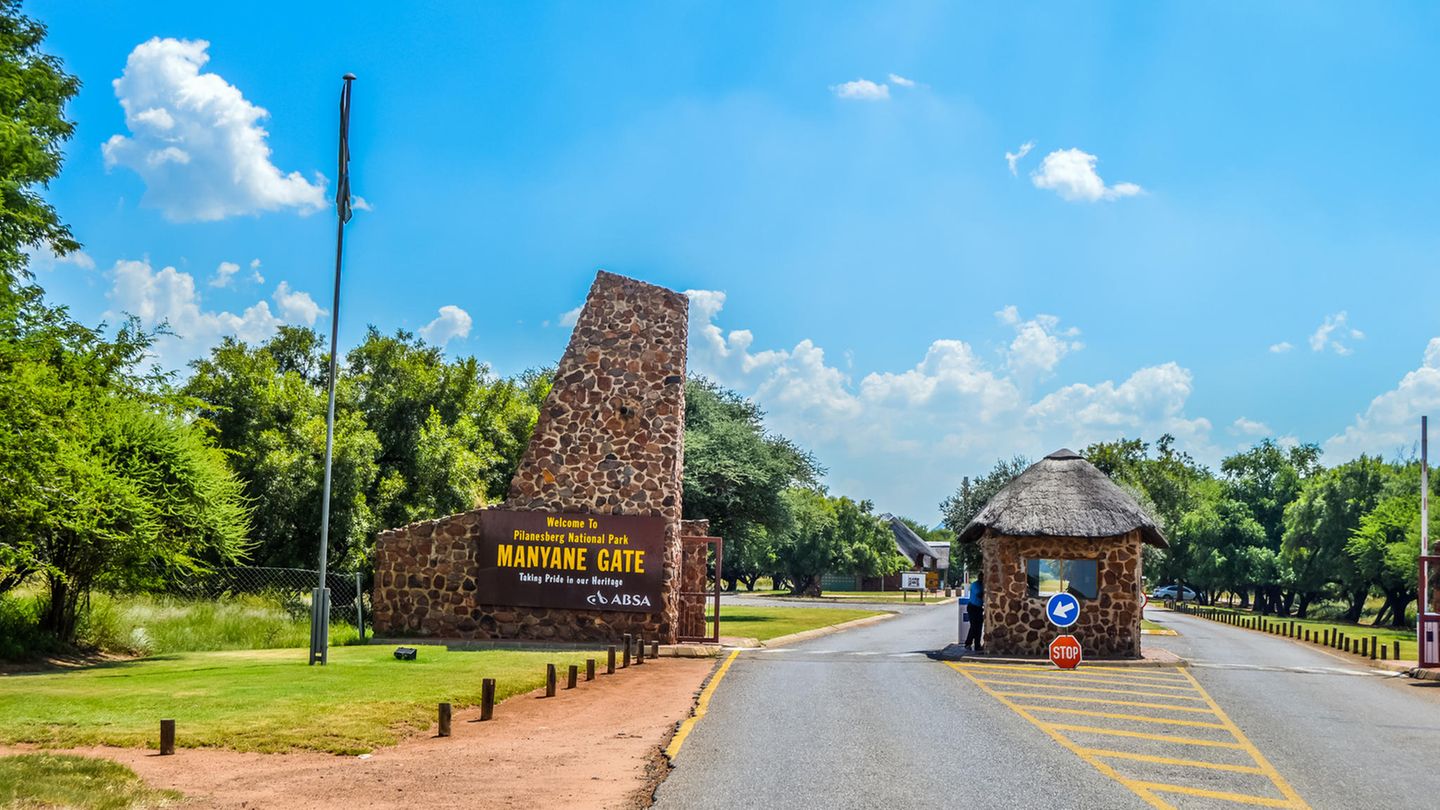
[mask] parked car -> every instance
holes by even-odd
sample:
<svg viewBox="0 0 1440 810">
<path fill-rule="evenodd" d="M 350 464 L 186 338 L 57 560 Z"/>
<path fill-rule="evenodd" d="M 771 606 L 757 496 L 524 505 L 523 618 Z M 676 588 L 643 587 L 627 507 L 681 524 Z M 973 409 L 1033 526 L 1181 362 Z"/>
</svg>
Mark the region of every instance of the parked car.
<svg viewBox="0 0 1440 810">
<path fill-rule="evenodd" d="M 1181 586 L 1178 597 L 1176 585 L 1166 585 L 1155 589 L 1148 597 L 1152 600 L 1158 600 L 1195 601 L 1198 597 L 1197 593 L 1188 587 Z"/>
</svg>

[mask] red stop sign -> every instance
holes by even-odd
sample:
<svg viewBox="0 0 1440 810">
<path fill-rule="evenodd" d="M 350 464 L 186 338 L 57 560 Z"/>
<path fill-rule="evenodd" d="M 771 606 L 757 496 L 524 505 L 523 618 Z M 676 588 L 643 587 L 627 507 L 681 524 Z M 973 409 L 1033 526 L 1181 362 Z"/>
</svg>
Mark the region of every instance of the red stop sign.
<svg viewBox="0 0 1440 810">
<path fill-rule="evenodd" d="M 1066 634 L 1057 637 L 1049 644 L 1049 658 L 1058 667 L 1062 669 L 1075 669 L 1082 661 L 1082 648 L 1080 643 L 1074 636 Z"/>
</svg>

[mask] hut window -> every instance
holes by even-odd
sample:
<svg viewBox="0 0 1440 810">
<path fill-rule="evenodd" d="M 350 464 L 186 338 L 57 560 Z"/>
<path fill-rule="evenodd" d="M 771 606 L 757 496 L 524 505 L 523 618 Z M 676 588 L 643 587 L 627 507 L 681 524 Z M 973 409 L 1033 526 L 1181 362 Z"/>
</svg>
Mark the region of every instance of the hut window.
<svg viewBox="0 0 1440 810">
<path fill-rule="evenodd" d="M 1082 599 L 1096 599 L 1098 595 L 1098 561 L 1091 559 L 1025 559 L 1028 597 L 1047 597 L 1057 593 L 1065 592 Z"/>
</svg>

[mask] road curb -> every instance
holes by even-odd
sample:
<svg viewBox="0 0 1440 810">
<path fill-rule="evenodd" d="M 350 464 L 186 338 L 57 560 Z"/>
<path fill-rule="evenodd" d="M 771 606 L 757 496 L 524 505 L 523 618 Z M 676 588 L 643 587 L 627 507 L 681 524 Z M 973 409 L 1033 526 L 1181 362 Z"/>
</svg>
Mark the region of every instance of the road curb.
<svg viewBox="0 0 1440 810">
<path fill-rule="evenodd" d="M 892 619 L 900 615 L 898 612 L 886 612 L 881 615 L 866 617 L 828 626 L 781 636 L 762 642 L 762 646 L 766 648 L 785 646 Z"/>
<path fill-rule="evenodd" d="M 1417 667 L 1406 669 L 1405 674 L 1416 679 L 1440 681 L 1440 669 L 1424 669 Z"/>
</svg>

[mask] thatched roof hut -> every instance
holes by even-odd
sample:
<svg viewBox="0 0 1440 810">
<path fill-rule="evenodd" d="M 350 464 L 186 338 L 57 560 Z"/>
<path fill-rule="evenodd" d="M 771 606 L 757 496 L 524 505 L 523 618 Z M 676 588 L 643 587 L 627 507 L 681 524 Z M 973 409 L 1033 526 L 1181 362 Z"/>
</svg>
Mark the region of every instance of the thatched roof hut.
<svg viewBox="0 0 1440 810">
<path fill-rule="evenodd" d="M 1122 535 L 1138 530 L 1146 543 L 1164 548 L 1168 545 L 1156 523 L 1134 499 L 1091 463 L 1069 449 L 1060 449 L 1034 464 L 994 495 L 959 534 L 961 542 L 974 542 L 988 530 L 996 534 L 1014 537 L 1041 537 L 1099 538 Z"/>
</svg>

